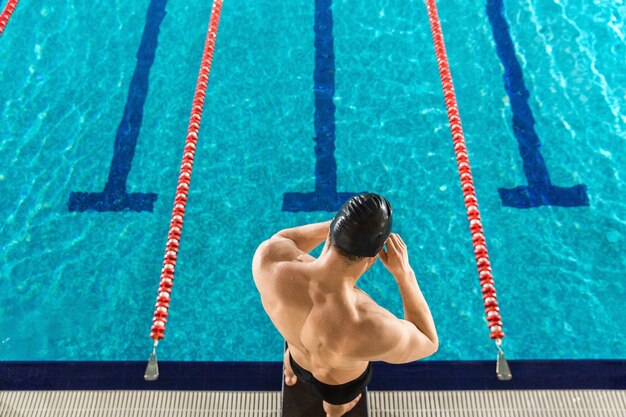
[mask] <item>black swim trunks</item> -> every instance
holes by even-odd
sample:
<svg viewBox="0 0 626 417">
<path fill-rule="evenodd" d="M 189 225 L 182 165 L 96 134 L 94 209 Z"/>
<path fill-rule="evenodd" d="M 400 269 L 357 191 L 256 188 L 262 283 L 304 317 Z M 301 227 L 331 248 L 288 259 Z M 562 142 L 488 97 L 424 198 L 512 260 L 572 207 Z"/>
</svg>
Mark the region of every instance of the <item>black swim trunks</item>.
<svg viewBox="0 0 626 417">
<path fill-rule="evenodd" d="M 341 405 L 349 402 L 356 398 L 358 394 L 363 392 L 371 380 L 372 374 L 372 366 L 371 361 L 363 374 L 354 380 L 343 384 L 335 385 L 326 384 L 316 379 L 310 372 L 298 365 L 289 352 L 289 360 L 294 373 L 299 379 L 311 387 L 317 396 L 328 403 L 336 405 Z"/>
</svg>

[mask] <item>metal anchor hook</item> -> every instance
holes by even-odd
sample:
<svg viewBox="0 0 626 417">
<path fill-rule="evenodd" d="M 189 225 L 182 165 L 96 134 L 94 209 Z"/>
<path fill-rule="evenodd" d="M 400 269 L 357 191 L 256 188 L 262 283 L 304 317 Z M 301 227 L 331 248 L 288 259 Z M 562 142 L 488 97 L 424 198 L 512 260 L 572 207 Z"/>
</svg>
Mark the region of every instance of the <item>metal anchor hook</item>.
<svg viewBox="0 0 626 417">
<path fill-rule="evenodd" d="M 512 379 L 512 375 L 508 364 L 506 360 L 504 352 L 501 347 L 502 342 L 501 339 L 496 339 L 496 345 L 498 349 L 496 369 L 497 378 L 501 381 L 508 381 Z"/>
<path fill-rule="evenodd" d="M 155 340 L 152 353 L 151 354 L 144 375 L 144 379 L 147 381 L 155 381 L 159 378 L 159 373 L 156 352 L 156 348 L 159 342 Z"/>
</svg>

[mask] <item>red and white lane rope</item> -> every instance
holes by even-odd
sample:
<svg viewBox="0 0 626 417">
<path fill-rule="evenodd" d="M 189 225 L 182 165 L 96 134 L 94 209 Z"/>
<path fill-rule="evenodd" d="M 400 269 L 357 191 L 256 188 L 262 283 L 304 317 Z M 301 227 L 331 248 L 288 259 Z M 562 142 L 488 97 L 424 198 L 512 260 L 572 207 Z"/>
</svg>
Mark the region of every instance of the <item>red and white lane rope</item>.
<svg viewBox="0 0 626 417">
<path fill-rule="evenodd" d="M 499 351 L 499 357 L 498 368 L 505 365 L 508 369 L 501 346 L 501 341 L 505 335 L 502 329 L 503 325 L 501 319 L 490 262 L 474 185 L 471 169 L 455 93 L 441 26 L 435 0 L 426 0 L 427 8 L 433 40 L 447 111 L 460 177 L 472 238 L 486 316 L 490 333 L 490 338 L 495 340 Z M 499 379 L 510 379 L 510 372 L 508 372 L 509 377 L 501 376 L 499 371 L 498 375 Z M 499 361 L 501 355 L 504 362 Z"/>
<path fill-rule="evenodd" d="M 214 0 L 199 73 L 196 86 L 186 140 L 178 181 L 162 269 L 151 330 L 150 338 L 154 340 L 153 351 L 145 375 L 145 380 L 156 380 L 158 376 L 158 370 L 156 360 L 156 349 L 159 339 L 163 339 L 167 321 L 169 305 L 178 251 L 182 230 L 187 198 L 198 136 L 211 66 L 214 52 L 223 0 Z"/>
<path fill-rule="evenodd" d="M 4 9 L 0 15 L 0 36 L 1 36 L 9 20 L 19 1 L 20 0 L 8 0 L 8 1 Z"/>
</svg>

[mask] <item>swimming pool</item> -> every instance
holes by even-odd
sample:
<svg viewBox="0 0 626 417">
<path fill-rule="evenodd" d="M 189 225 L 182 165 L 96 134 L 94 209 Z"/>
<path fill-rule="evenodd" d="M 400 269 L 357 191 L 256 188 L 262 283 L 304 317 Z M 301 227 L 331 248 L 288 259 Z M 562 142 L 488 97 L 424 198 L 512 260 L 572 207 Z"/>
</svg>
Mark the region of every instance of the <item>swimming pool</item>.
<svg viewBox="0 0 626 417">
<path fill-rule="evenodd" d="M 334 180 L 339 193 L 378 192 L 394 206 L 394 229 L 407 243 L 412 264 L 437 324 L 441 344 L 434 361 L 493 360 L 495 349 L 489 339 L 425 8 L 422 2 L 390 0 L 382 4 L 356 5 L 346 1 L 328 2 L 262 2 L 227 1 L 224 5 L 194 168 L 166 336 L 159 350 L 161 361 L 280 361 L 282 340 L 263 311 L 249 268 L 256 245 L 280 229 L 333 218 L 333 208 L 304 203 L 290 193 L 327 193 Z M 24 3 L 17 8 L 0 41 L 0 150 L 2 275 L 8 278 L 0 323 L 0 361 L 144 361 L 151 346 L 148 336 L 190 106 L 211 5 L 156 0 L 87 4 L 70 2 Z M 625 295 L 626 237 L 625 130 L 623 72 L 625 7 L 620 4 L 520 1 L 491 0 L 478 5 L 456 0 L 439 6 L 503 317 L 507 357 L 520 360 L 626 359 Z M 380 263 L 357 284 L 396 316 L 403 316 L 399 291 Z M 102 193 L 106 185 L 141 195 L 141 211 L 76 203 L 72 193 Z M 545 182 L 548 174 L 552 185 L 575 190 L 553 204 L 529 207 L 505 190 Z M 316 172 L 315 136 L 324 137 L 326 150 L 334 144 L 335 171 Z M 535 137 L 541 142 L 540 158 L 519 148 Z"/>
</svg>

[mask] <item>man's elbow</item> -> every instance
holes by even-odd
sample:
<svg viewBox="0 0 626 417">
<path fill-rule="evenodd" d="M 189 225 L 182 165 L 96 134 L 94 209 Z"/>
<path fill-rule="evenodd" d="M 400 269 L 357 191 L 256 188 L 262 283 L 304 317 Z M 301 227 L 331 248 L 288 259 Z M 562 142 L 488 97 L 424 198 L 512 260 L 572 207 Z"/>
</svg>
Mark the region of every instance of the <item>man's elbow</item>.
<svg viewBox="0 0 626 417">
<path fill-rule="evenodd" d="M 425 358 L 434 355 L 437 351 L 439 346 L 438 345 L 438 340 L 434 340 L 436 341 L 431 341 L 429 345 L 423 350 L 423 354 L 422 358 Z"/>
<path fill-rule="evenodd" d="M 432 343 L 432 342 L 428 345 L 424 345 L 418 350 L 413 351 L 410 357 L 409 357 L 404 361 L 396 363 L 408 363 L 424 359 L 433 355 L 437 352 L 438 348 L 438 343 Z"/>
<path fill-rule="evenodd" d="M 285 233 L 285 230 L 281 230 L 273 235 L 267 240 L 280 239 L 289 239 L 293 240 L 292 238 Z"/>
</svg>

